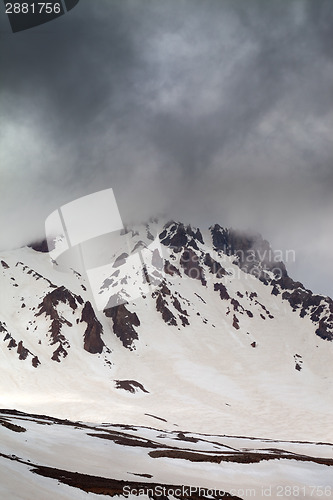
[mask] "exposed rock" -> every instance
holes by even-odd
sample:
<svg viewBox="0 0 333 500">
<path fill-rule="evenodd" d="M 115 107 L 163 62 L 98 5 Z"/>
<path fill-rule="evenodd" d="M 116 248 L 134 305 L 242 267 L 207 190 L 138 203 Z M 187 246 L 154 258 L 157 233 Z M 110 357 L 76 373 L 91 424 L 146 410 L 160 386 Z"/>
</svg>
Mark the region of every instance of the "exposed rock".
<svg viewBox="0 0 333 500">
<path fill-rule="evenodd" d="M 104 310 L 105 315 L 113 320 L 113 330 L 116 335 L 121 341 L 124 347 L 131 349 L 129 350 L 134 350 L 133 342 L 138 339 L 138 335 L 133 326 L 140 326 L 140 321 L 136 313 L 132 313 L 126 308 L 125 304 L 120 304 L 113 307 L 106 306 Z M 113 303 L 115 302 L 111 297 Z"/>
<path fill-rule="evenodd" d="M 34 356 L 32 360 L 32 366 L 36 368 L 38 367 L 39 364 L 40 366 L 40 362 L 38 357 L 36 356 Z"/>
<path fill-rule="evenodd" d="M 175 252 L 179 252 L 187 243 L 188 239 L 186 232 L 185 225 L 181 224 L 172 223 L 169 228 L 168 225 L 164 226 L 169 229 L 171 234 L 167 236 L 167 232 L 165 229 L 159 236 L 162 244 L 166 246 L 171 247 Z"/>
<path fill-rule="evenodd" d="M 48 241 L 45 239 L 40 240 L 35 242 L 33 242 L 27 245 L 29 247 L 36 251 L 44 253 L 48 253 L 50 251 L 54 250 L 55 246 L 55 242 L 53 240 L 49 242 L 51 248 L 49 249 L 48 245 Z"/>
<path fill-rule="evenodd" d="M 79 296 L 73 294 L 63 286 L 61 286 L 45 295 L 44 300 L 38 305 L 39 311 L 34 315 L 37 317 L 44 313 L 47 316 L 52 320 L 49 330 L 51 334 L 51 344 L 59 343 L 58 348 L 54 352 L 51 359 L 60 362 L 60 356 L 64 358 L 68 355 L 65 347 L 70 347 L 68 341 L 62 333 L 62 325 L 65 324 L 71 328 L 72 323 L 58 313 L 57 307 L 59 303 L 68 304 L 74 312 L 77 308 L 79 304 L 83 304 L 83 299 Z"/>
<path fill-rule="evenodd" d="M 60 302 L 67 304 L 75 311 L 77 307 L 77 302 L 83 305 L 83 299 L 79 296 L 74 295 L 68 289 L 62 286 L 46 294 L 43 300 L 39 305 L 39 312 L 34 315 L 39 316 L 44 313 L 52 319 L 60 319 L 57 310 L 56 312 L 56 307 Z"/>
<path fill-rule="evenodd" d="M 289 277 L 283 262 L 278 261 L 268 242 L 262 238 L 260 234 L 250 235 L 229 229 L 224 229 L 217 224 L 210 228 L 215 251 L 223 252 L 229 255 L 234 255 L 238 258 L 234 261 L 244 272 L 251 273 L 263 282 L 266 286 L 272 286 L 271 295 L 278 295 L 282 292 L 282 298 L 288 301 L 294 311 L 299 311 L 299 315 L 303 317 L 310 315 L 311 320 L 319 325 L 316 331 L 317 335 L 326 340 L 333 340 L 333 303 L 330 298 L 317 295 L 306 289 L 303 284 Z M 271 278 L 267 271 L 273 272 L 274 278 Z M 274 318 L 267 310 L 268 318 Z"/>
<path fill-rule="evenodd" d="M 26 429 L 23 427 L 12 423 L 4 419 L 0 419 L 0 425 L 1 425 L 12 431 L 17 432 L 26 432 Z"/>
<path fill-rule="evenodd" d="M 239 321 L 235 314 L 233 316 L 233 327 L 238 330 L 240 328 L 239 323 Z"/>
<path fill-rule="evenodd" d="M 0 320 L 0 332 L 8 332 L 7 328 L 6 327 L 6 323 L 2 323 Z"/>
<path fill-rule="evenodd" d="M 167 306 L 167 302 L 163 298 L 161 293 L 158 293 L 156 299 L 156 307 L 157 311 L 161 312 L 162 316 L 162 318 L 166 324 L 170 325 L 177 326 L 177 322 L 175 317 L 168 307 Z"/>
<path fill-rule="evenodd" d="M 84 349 L 88 352 L 94 354 L 103 352 L 104 343 L 101 338 L 101 336 L 103 333 L 103 329 L 101 323 L 97 319 L 94 311 L 89 301 L 87 301 L 82 311 L 80 322 L 87 322 L 87 327 L 84 334 Z"/>
<path fill-rule="evenodd" d="M 52 357 L 50 358 L 54 361 L 60 362 L 61 361 L 60 357 L 65 358 L 68 354 L 68 352 L 66 351 L 61 343 L 59 343 L 59 345 L 55 351 L 54 350 Z"/>
<path fill-rule="evenodd" d="M 160 233 L 159 237 L 163 245 L 167 246 L 172 249 L 176 252 L 180 252 L 183 247 L 187 246 L 191 246 L 196 249 L 198 249 L 197 242 L 203 243 L 202 234 L 198 228 L 195 232 L 190 225 L 186 226 L 184 224 L 171 221 L 164 226 L 164 230 Z"/>
<path fill-rule="evenodd" d="M 230 302 L 234 309 L 234 311 L 240 312 L 242 315 L 242 311 L 244 311 L 244 307 L 240 304 L 238 300 L 234 298 L 232 298 Z"/>
<path fill-rule="evenodd" d="M 183 315 L 188 316 L 188 314 L 186 310 L 182 309 L 182 308 L 178 299 L 175 297 L 172 302 L 174 307 Z"/>
<path fill-rule="evenodd" d="M 10 341 L 7 347 L 8 347 L 8 349 L 14 348 L 17 347 L 17 344 L 14 338 L 10 337 Z"/>
<path fill-rule="evenodd" d="M 184 273 L 191 278 L 194 279 L 200 280 L 205 287 L 206 283 L 205 276 L 203 268 L 199 265 L 199 257 L 192 249 L 188 248 L 184 250 L 181 256 L 180 263 L 181 267 L 184 269 Z"/>
<path fill-rule="evenodd" d="M 180 321 L 181 319 L 182 325 L 183 327 L 187 326 L 191 325 L 190 324 L 187 317 L 183 315 L 179 315 Z"/>
<path fill-rule="evenodd" d="M 9 265 L 3 260 L 1 260 L 1 264 L 4 269 L 9 269 Z"/>
<path fill-rule="evenodd" d="M 164 272 L 169 275 L 174 276 L 176 273 L 180 278 L 181 274 L 177 268 L 172 264 L 171 265 L 170 261 L 166 260 L 164 266 Z"/>
<path fill-rule="evenodd" d="M 136 393 L 138 389 L 143 392 L 148 393 L 149 393 L 142 384 L 134 380 L 115 380 L 117 389 L 123 389 L 132 393 Z"/>
<path fill-rule="evenodd" d="M 27 357 L 30 351 L 23 346 L 23 342 L 21 341 L 20 341 L 17 347 L 17 352 L 19 355 L 19 359 L 21 360 L 25 360 Z"/>
<path fill-rule="evenodd" d="M 214 291 L 220 291 L 220 296 L 222 300 L 226 300 L 230 299 L 230 297 L 226 288 L 222 283 L 215 283 L 214 286 Z"/>
<path fill-rule="evenodd" d="M 221 266 L 221 264 L 212 258 L 209 253 L 206 253 L 204 259 L 204 263 L 208 268 L 209 266 L 210 273 L 214 274 L 217 278 L 221 278 L 227 274 L 225 269 Z"/>
</svg>

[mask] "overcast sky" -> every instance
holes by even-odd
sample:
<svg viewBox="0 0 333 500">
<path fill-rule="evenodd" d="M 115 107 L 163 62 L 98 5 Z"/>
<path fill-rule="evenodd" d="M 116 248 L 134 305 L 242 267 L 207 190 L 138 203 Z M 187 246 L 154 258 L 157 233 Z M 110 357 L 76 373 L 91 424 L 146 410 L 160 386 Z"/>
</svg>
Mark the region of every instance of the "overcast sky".
<svg viewBox="0 0 333 500">
<path fill-rule="evenodd" d="M 0 47 L 1 80 L 0 113 L 0 248 L 13 248 L 43 235 L 45 218 L 58 207 L 83 195 L 109 187 L 113 187 L 123 220 L 142 219 L 162 213 L 179 220 L 206 227 L 216 222 L 224 226 L 260 231 L 277 250 L 296 250 L 296 263 L 290 266 L 290 274 L 315 291 L 333 296 L 333 5 L 332 0 L 81 0 L 74 9 L 60 18 L 36 28 L 13 34 L 1 2 Z"/>
</svg>

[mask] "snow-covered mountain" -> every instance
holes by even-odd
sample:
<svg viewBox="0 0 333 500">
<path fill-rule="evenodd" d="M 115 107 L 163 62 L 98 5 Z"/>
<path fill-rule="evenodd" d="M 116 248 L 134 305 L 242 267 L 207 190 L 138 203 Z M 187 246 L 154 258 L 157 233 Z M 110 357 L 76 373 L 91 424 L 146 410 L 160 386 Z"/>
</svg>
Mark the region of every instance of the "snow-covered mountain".
<svg viewBox="0 0 333 500">
<path fill-rule="evenodd" d="M 2 418 L 1 432 L 14 436 L 16 419 L 26 420 L 32 436 L 38 418 L 32 414 L 56 417 L 73 421 L 70 428 L 78 428 L 77 421 L 93 422 L 94 432 L 100 433 L 101 422 L 122 425 L 143 439 L 151 427 L 162 429 L 168 440 L 179 439 L 181 449 L 191 453 L 190 462 L 202 462 L 207 473 L 207 462 L 219 461 L 197 457 L 200 450 L 208 453 L 232 444 L 239 452 L 261 450 L 268 447 L 302 455 L 293 441 L 308 442 L 307 458 L 294 466 L 315 485 L 328 476 L 324 473 L 331 464 L 333 429 L 331 424 L 333 403 L 332 381 L 333 371 L 333 303 L 331 299 L 314 294 L 290 278 L 284 265 L 260 235 L 247 235 L 215 225 L 204 231 L 172 221 L 162 226 L 156 219 L 147 224 L 122 231 L 114 248 L 105 248 L 110 264 L 91 275 L 82 273 L 81 265 L 60 273 L 59 263 L 51 259 L 44 242 L 0 254 L 1 407 L 26 412 L 26 416 L 6 410 Z M 172 481 L 171 476 L 152 474 L 148 466 L 135 474 L 148 478 L 148 482 L 193 485 L 216 484 L 218 471 L 214 464 L 205 482 L 201 480 L 197 470 Z M 183 459 L 169 442 L 158 447 L 160 460 Z M 224 486 L 243 484 L 248 473 L 232 470 L 233 480 L 224 479 Z M 27 459 L 16 453 L 6 436 L 8 447 L 2 456 L 6 463 L 10 451 L 21 458 L 12 467 L 27 466 Z M 251 473 L 259 474 L 261 483 L 271 485 L 259 459 Z M 316 477 L 307 474 L 309 460 L 318 473 Z M 293 475 L 287 467 L 282 474 L 286 483 Z M 43 431 L 44 444 L 48 447 L 53 440 Z M 71 466 L 72 472 L 87 472 L 85 468 Z M 248 441 L 240 436 L 260 439 L 256 445 Z M 209 434 L 203 447 L 199 433 Z M 36 464 L 41 456 L 32 453 L 32 461 Z M 327 443 L 323 449 L 316 448 L 315 442 Z M 269 459 L 275 463 L 282 458 L 279 454 Z M 51 467 L 58 461 L 43 461 Z M 251 463 L 244 457 L 235 462 Z M 322 456 L 322 463 L 310 458 Z M 300 460 L 289 455 L 291 461 Z M 124 475 L 115 479 L 129 479 Z"/>
<path fill-rule="evenodd" d="M 170 428 L 177 424 L 195 431 L 239 433 L 276 438 L 333 438 L 329 423 L 333 397 L 331 389 L 333 342 L 333 304 L 331 299 L 313 294 L 289 277 L 283 263 L 277 261 L 267 242 L 258 235 L 248 236 L 215 225 L 204 232 L 176 222 L 169 222 L 162 228 L 156 220 L 144 226 L 123 231 L 115 256 L 110 249 L 113 274 L 101 277 L 99 293 L 110 307 L 97 311 L 86 279 L 75 270 L 65 273 L 52 266 L 49 255 L 29 247 L 3 253 L 0 260 L 0 328 L 2 337 L 1 362 L 1 406 L 38 413 L 42 411 L 59 417 L 149 425 L 151 421 L 146 414 L 156 414 L 167 421 Z M 127 259 L 141 248 L 146 250 L 144 267 Z M 141 290 L 142 295 L 126 303 L 134 286 Z M 149 247 L 157 233 L 162 249 Z"/>
</svg>

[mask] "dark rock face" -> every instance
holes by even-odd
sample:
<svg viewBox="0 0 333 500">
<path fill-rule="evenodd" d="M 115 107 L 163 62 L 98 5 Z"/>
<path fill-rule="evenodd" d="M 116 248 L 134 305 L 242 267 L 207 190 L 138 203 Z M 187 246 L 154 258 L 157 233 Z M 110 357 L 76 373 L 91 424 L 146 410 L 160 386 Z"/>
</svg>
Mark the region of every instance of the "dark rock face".
<svg viewBox="0 0 333 500">
<path fill-rule="evenodd" d="M 210 272 L 210 273 L 215 274 L 216 278 L 221 278 L 227 274 L 225 269 L 221 266 L 221 264 L 212 258 L 209 253 L 206 253 L 204 259 L 204 264 L 209 268 Z"/>
<path fill-rule="evenodd" d="M 9 266 L 5 261 L 1 260 L 1 264 L 4 269 L 9 269 Z"/>
<path fill-rule="evenodd" d="M 29 350 L 24 347 L 22 341 L 20 341 L 17 348 L 17 352 L 19 355 L 19 359 L 21 360 L 25 360 L 27 357 L 29 353 Z"/>
<path fill-rule="evenodd" d="M 288 276 L 284 265 L 282 261 L 277 261 L 268 241 L 264 240 L 260 234 L 248 234 L 236 231 L 230 228 L 226 229 L 216 224 L 210 228 L 214 249 L 227 255 L 236 257 L 234 263 L 238 265 L 244 272 L 252 274 L 265 283 L 269 277 L 265 270 L 273 272 L 276 276 L 281 277 Z"/>
<path fill-rule="evenodd" d="M 162 244 L 174 250 L 175 253 L 180 252 L 183 247 L 188 246 L 198 249 L 197 243 L 199 242 L 203 244 L 203 240 L 202 235 L 199 229 L 194 231 L 191 226 L 185 226 L 184 224 L 171 221 L 164 226 L 164 230 L 160 233 L 159 237 Z"/>
<path fill-rule="evenodd" d="M 322 318 L 319 322 L 319 325 L 315 332 L 318 336 L 325 340 L 333 341 L 333 336 L 332 327 L 333 319 L 332 314 L 328 319 L 327 321 L 326 318 Z"/>
<path fill-rule="evenodd" d="M 113 307 L 107 307 L 103 310 L 105 315 L 113 320 L 113 330 L 116 335 L 122 342 L 123 346 L 131 350 L 135 349 L 133 342 L 139 338 L 134 326 L 140 326 L 140 321 L 136 313 L 132 313 L 126 308 L 125 304 L 120 304 Z"/>
<path fill-rule="evenodd" d="M 79 296 L 74 295 L 67 289 L 63 285 L 50 292 L 46 294 L 41 304 L 39 304 L 40 311 L 35 315 L 38 316 L 44 313 L 52 319 L 59 319 L 58 313 L 55 308 L 60 303 L 68 303 L 70 307 L 75 311 L 77 307 L 77 303 L 83 304 L 83 299 Z"/>
<path fill-rule="evenodd" d="M 43 314 L 43 313 L 52 320 L 49 330 L 51 334 L 51 345 L 59 343 L 57 349 L 55 350 L 51 359 L 60 363 L 60 357 L 65 358 L 68 353 L 66 349 L 70 347 L 69 342 L 61 332 L 63 323 L 70 327 L 73 325 L 71 323 L 58 313 L 57 307 L 59 303 L 68 304 L 73 310 L 77 310 L 78 304 L 83 304 L 83 299 L 79 296 L 73 294 L 63 286 L 62 286 L 46 294 L 43 300 L 38 306 L 39 310 L 35 315 L 37 317 Z"/>
<path fill-rule="evenodd" d="M 103 334 L 103 329 L 101 323 L 97 319 L 94 311 L 89 301 L 87 301 L 82 311 L 80 322 L 87 322 L 87 327 L 84 334 L 84 349 L 91 354 L 102 353 L 104 345 L 105 345 L 100 336 Z"/>
<path fill-rule="evenodd" d="M 9 348 L 7 349 L 15 348 L 17 347 L 17 343 L 14 338 L 10 337 L 10 341 L 7 347 Z"/>
<path fill-rule="evenodd" d="M 22 340 L 17 343 L 17 342 L 8 331 L 5 323 L 0 322 L 0 331 L 1 333 L 5 333 L 5 337 L 3 339 L 4 342 L 8 340 L 9 340 L 7 347 L 9 350 L 13 349 L 17 347 L 17 351 L 16 351 L 19 356 L 19 360 L 25 360 L 29 357 L 27 356 L 32 356 L 32 364 L 36 369 L 40 363 L 40 362 L 37 356 L 36 356 L 24 346 Z"/>
<path fill-rule="evenodd" d="M 240 328 L 239 323 L 239 321 L 235 314 L 233 316 L 233 327 L 238 330 Z"/>
<path fill-rule="evenodd" d="M 46 239 L 45 239 L 34 242 L 33 242 L 27 245 L 29 247 L 36 251 L 44 253 L 48 253 L 49 252 L 48 243 Z M 54 245 L 53 248 L 49 249 L 52 251 L 54 249 Z"/>
<path fill-rule="evenodd" d="M 180 251 L 182 247 L 183 247 L 187 244 L 188 240 L 185 227 L 183 224 L 170 223 L 165 226 L 166 229 L 170 229 L 171 234 L 167 236 L 167 232 L 165 229 L 160 235 L 160 239 L 162 244 L 169 247 L 173 248 L 175 252 Z"/>
<path fill-rule="evenodd" d="M 226 288 L 222 283 L 217 283 L 215 284 L 214 285 L 214 290 L 220 292 L 220 296 L 222 300 L 229 300 L 230 298 L 230 297 Z"/>
<path fill-rule="evenodd" d="M 60 362 L 61 360 L 61 358 L 63 358 L 67 357 L 68 353 L 64 348 L 62 343 L 59 343 L 59 345 L 55 351 L 54 350 L 52 357 L 50 358 L 54 361 Z"/>
<path fill-rule="evenodd" d="M 180 320 L 183 327 L 187 326 L 190 324 L 188 320 L 188 313 L 181 305 L 180 301 L 176 296 L 172 294 L 165 281 L 159 286 L 159 288 L 153 292 L 152 296 L 156 301 L 156 310 L 161 313 L 163 321 L 168 325 L 174 326 L 178 326 L 177 319 L 177 315 Z M 173 313 L 170 308 L 172 306 L 176 310 L 176 314 Z M 182 298 L 180 294 L 177 295 Z"/>
<path fill-rule="evenodd" d="M 141 392 L 149 393 L 142 384 L 134 380 L 115 380 L 117 389 L 123 389 L 132 393 L 134 393 L 138 390 L 143 391 Z"/>
<path fill-rule="evenodd" d="M 272 287 L 271 293 L 276 296 L 281 294 L 284 300 L 288 301 L 294 312 L 298 311 L 301 317 L 309 316 L 312 321 L 318 326 L 315 332 L 318 336 L 325 340 L 333 341 L 333 302 L 330 298 L 317 295 L 306 289 L 303 284 L 290 278 L 283 262 L 277 261 L 271 248 L 268 242 L 262 238 L 259 234 L 251 236 L 228 229 L 222 228 L 217 224 L 210 228 L 214 249 L 219 252 L 223 252 L 228 255 L 235 255 L 236 259 L 234 263 L 238 265 L 244 272 L 252 274 L 266 285 Z M 272 272 L 275 278 L 272 278 L 266 271 Z M 274 318 L 267 310 L 268 318 Z"/>
<path fill-rule="evenodd" d="M 33 367 L 37 368 L 38 366 L 39 364 L 40 366 L 40 362 L 37 356 L 34 356 L 32 360 L 32 363 Z"/>
<path fill-rule="evenodd" d="M 177 323 L 176 318 L 174 315 L 167 306 L 168 305 L 167 301 L 163 298 L 163 296 L 161 292 L 159 292 L 156 297 L 156 310 L 162 314 L 162 318 L 165 323 L 169 325 L 177 326 Z"/>
<path fill-rule="evenodd" d="M 181 267 L 184 269 L 184 273 L 189 277 L 193 279 L 197 279 L 201 281 L 201 282 L 205 287 L 206 283 L 204 269 L 200 266 L 199 261 L 199 256 L 190 248 L 185 249 L 181 256 L 180 263 Z"/>
<path fill-rule="evenodd" d="M 175 274 L 178 275 L 180 278 L 181 274 L 177 268 L 172 264 L 171 264 L 169 260 L 166 260 L 164 266 L 164 272 L 169 275 L 174 276 Z"/>
</svg>

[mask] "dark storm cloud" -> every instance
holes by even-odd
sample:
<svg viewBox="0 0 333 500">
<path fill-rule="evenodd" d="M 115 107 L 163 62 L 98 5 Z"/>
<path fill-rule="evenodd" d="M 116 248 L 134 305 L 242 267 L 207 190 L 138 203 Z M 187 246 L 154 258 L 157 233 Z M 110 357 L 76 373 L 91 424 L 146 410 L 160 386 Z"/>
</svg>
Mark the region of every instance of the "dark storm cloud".
<svg viewBox="0 0 333 500">
<path fill-rule="evenodd" d="M 124 218 L 146 217 L 150 214 L 165 211 L 175 217 L 207 225 L 213 222 L 260 230 L 279 247 L 295 247 L 300 257 L 299 270 L 316 287 L 328 291 L 333 270 L 328 246 L 333 244 L 327 232 L 332 216 L 333 153 L 332 138 L 333 12 L 331 0 L 181 0 L 81 0 L 76 8 L 63 17 L 37 28 L 12 35 L 5 17 L 1 21 L 1 67 L 6 68 L 1 83 L 1 108 L 5 121 L 1 128 L 1 156 L 2 223 L 9 231 L 2 238 L 2 246 L 22 244 L 32 234 L 41 234 L 45 216 L 58 206 L 77 197 L 105 187 L 113 187 Z M 326 279 L 319 267 L 309 271 L 313 252 L 326 261 Z M 308 225 L 316 227 L 316 239 L 309 243 Z"/>
</svg>

